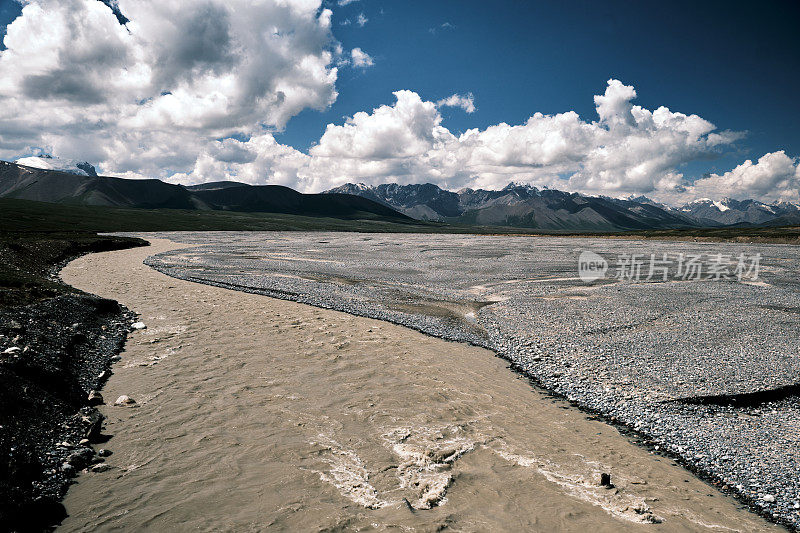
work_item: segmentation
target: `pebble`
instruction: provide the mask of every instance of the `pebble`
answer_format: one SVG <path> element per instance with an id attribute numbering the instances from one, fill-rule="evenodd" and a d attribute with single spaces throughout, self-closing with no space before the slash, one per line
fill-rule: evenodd
<path id="1" fill-rule="evenodd" d="M 99 463 L 94 465 L 90 468 L 91 471 L 95 473 L 99 473 L 107 471 L 111 469 L 111 467 L 107 464 L 103 463 Z"/>
<path id="2" fill-rule="evenodd" d="M 11 347 L 1 352 L 5 355 L 15 354 L 21 351 L 22 350 L 18 347 Z"/>
<path id="3" fill-rule="evenodd" d="M 762 496 L 762 500 L 767 503 L 774 503 L 775 501 L 775 496 L 774 496 L 770 494 L 766 494 Z"/>
<path id="4" fill-rule="evenodd" d="M 65 461 L 77 468 L 81 467 L 89 463 L 94 455 L 94 451 L 90 448 L 82 448 L 70 454 Z"/>
<path id="5" fill-rule="evenodd" d="M 608 473 L 600 473 L 599 485 L 606 488 L 614 488 L 614 486 L 611 481 L 611 475 Z"/>
<path id="6" fill-rule="evenodd" d="M 140 321 L 136 321 L 138 322 L 134 322 L 131 326 L 132 329 L 137 330 L 141 330 L 146 329 L 146 325 L 142 322 Z"/>
<path id="7" fill-rule="evenodd" d="M 115 402 L 115 405 L 120 406 L 132 405 L 136 404 L 136 401 L 132 398 L 126 395 L 120 395 Z"/>
<path id="8" fill-rule="evenodd" d="M 90 406 L 102 405 L 104 403 L 104 399 L 100 393 L 94 390 L 89 393 L 87 401 Z"/>

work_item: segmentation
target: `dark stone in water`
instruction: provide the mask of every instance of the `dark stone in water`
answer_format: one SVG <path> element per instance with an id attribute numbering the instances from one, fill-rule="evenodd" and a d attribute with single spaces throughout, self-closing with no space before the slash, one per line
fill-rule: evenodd
<path id="1" fill-rule="evenodd" d="M 90 442 L 95 443 L 104 442 L 104 437 L 101 433 L 104 419 L 103 415 L 96 411 L 85 417 L 88 419 L 86 423 L 87 428 L 85 432 L 85 438 L 89 439 Z"/>
<path id="2" fill-rule="evenodd" d="M 602 486 L 606 488 L 614 488 L 614 486 L 611 482 L 611 475 L 608 473 L 601 473 L 600 478 L 600 486 Z"/>
<path id="3" fill-rule="evenodd" d="M 83 448 L 74 452 L 67 457 L 66 462 L 71 465 L 77 469 L 80 469 L 88 465 L 92 459 L 94 452 L 91 448 Z"/>
<path id="4" fill-rule="evenodd" d="M 104 399 L 100 393 L 96 391 L 91 391 L 88 396 L 88 400 L 87 401 L 88 405 L 93 406 L 101 405 L 104 403 Z"/>

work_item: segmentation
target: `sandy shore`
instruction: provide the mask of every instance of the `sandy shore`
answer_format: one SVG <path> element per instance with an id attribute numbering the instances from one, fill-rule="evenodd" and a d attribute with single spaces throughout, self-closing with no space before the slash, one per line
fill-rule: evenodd
<path id="1" fill-rule="evenodd" d="M 703 530 L 766 531 L 776 529 L 668 460 L 633 445 L 615 430 L 533 389 L 488 350 L 433 338 L 399 326 L 290 302 L 172 279 L 141 264 L 148 255 L 184 246 L 157 239 L 150 248 L 90 255 L 72 262 L 62 273 L 63 280 L 81 289 L 117 300 L 140 314 L 148 329 L 134 333 L 103 392 L 109 403 L 123 393 L 137 399 L 137 407 L 103 407 L 113 439 L 105 447 L 113 451 L 108 472 L 82 475 L 67 495 L 64 531 L 131 529 L 167 530 L 382 529 L 399 526 L 422 530 L 450 527 L 463 530 L 522 529 L 542 531 Z M 597 486 L 600 472 L 611 472 L 615 490 Z"/>

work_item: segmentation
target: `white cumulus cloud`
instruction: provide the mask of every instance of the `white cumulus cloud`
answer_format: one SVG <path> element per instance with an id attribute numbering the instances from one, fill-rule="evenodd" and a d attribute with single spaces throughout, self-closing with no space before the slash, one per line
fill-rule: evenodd
<path id="1" fill-rule="evenodd" d="M 758 198 L 764 201 L 788 201 L 797 202 L 800 198 L 800 163 L 795 159 L 788 157 L 782 149 L 776 152 L 764 154 L 756 163 L 747 160 L 730 171 L 722 174 L 712 174 L 694 182 L 690 188 L 691 195 L 697 197 L 709 197 L 717 199 L 727 197 L 738 199 Z"/>
<path id="2" fill-rule="evenodd" d="M 452 104 L 468 110 L 475 104 L 469 97 L 455 95 L 437 102 L 427 101 L 411 90 L 395 91 L 395 103 L 352 115 L 341 124 L 329 124 L 318 142 L 305 154 L 276 143 L 270 135 L 239 144 L 254 158 L 247 162 L 225 161 L 211 149 L 205 157 L 218 162 L 218 166 L 196 167 L 192 173 L 175 178 L 192 180 L 235 179 L 240 175 L 253 182 L 279 181 L 306 191 L 319 191 L 348 182 L 380 183 L 387 182 L 410 183 L 432 182 L 447 188 L 473 187 L 500 188 L 511 180 L 593 194 L 648 194 L 655 199 L 678 202 L 691 199 L 697 190 L 709 190 L 714 179 L 719 192 L 736 184 L 745 194 L 768 196 L 772 187 L 789 189 L 796 184 L 797 165 L 783 153 L 760 160 L 758 164 L 747 163 L 722 176 L 713 176 L 694 185 L 680 171 L 681 164 L 717 156 L 720 149 L 741 137 L 736 132 L 717 132 L 714 125 L 701 117 L 672 111 L 664 106 L 651 110 L 633 104 L 635 89 L 610 79 L 604 92 L 595 98 L 598 119 L 587 121 L 572 111 L 551 115 L 537 113 L 518 126 L 503 123 L 455 135 L 443 125 L 439 107 Z"/>
<path id="3" fill-rule="evenodd" d="M 331 10 L 322 9 L 320 0 L 119 0 L 115 5 L 129 21 L 123 26 L 111 8 L 98 0 L 27 0 L 19 17 L 7 26 L 6 50 L 0 51 L 0 157 L 10 158 L 24 151 L 41 151 L 96 162 L 107 172 L 156 176 L 192 165 L 207 141 L 234 134 L 253 135 L 268 129 L 281 129 L 292 116 L 307 108 L 324 109 L 336 99 L 337 68 L 332 64 L 333 37 L 330 28 Z"/>
<path id="4" fill-rule="evenodd" d="M 469 93 L 465 95 L 454 94 L 446 98 L 437 101 L 437 106 L 458 107 L 462 109 L 469 114 L 473 113 L 476 109 L 474 103 L 474 97 L 472 93 Z"/>
<path id="5" fill-rule="evenodd" d="M 365 68 L 374 65 L 374 61 L 372 57 L 360 48 L 356 47 L 351 50 L 351 57 L 353 66 L 359 68 Z"/>

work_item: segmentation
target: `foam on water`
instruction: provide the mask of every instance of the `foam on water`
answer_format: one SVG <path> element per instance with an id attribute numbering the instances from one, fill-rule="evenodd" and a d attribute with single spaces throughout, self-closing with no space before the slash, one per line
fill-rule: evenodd
<path id="1" fill-rule="evenodd" d="M 478 442 L 475 437 L 464 435 L 464 425 L 454 425 L 445 427 L 401 427 L 392 429 L 383 435 L 384 439 L 401 461 L 396 470 L 400 481 L 400 488 L 411 491 L 415 498 L 409 504 L 416 509 L 430 509 L 438 505 L 444 505 L 447 501 L 445 495 L 453 479 L 450 467 L 462 456 L 473 449 Z"/>
<path id="2" fill-rule="evenodd" d="M 599 486 L 597 481 L 602 471 L 610 471 L 609 467 L 599 470 L 594 470 L 591 476 L 582 473 L 566 470 L 561 466 L 529 454 L 520 454 L 509 452 L 506 447 L 502 446 L 498 448 L 492 448 L 495 453 L 506 460 L 526 468 L 531 468 L 545 477 L 549 481 L 566 489 L 568 493 L 577 498 L 599 507 L 616 517 L 636 523 L 661 523 L 664 519 L 654 514 L 643 498 L 623 493 L 616 489 Z"/>
<path id="3" fill-rule="evenodd" d="M 379 498 L 377 490 L 369 482 L 370 473 L 365 467 L 360 457 L 353 451 L 345 448 L 329 436 L 320 433 L 318 441 L 311 441 L 311 444 L 319 444 L 329 451 L 329 456 L 324 459 L 330 466 L 329 472 L 319 472 L 320 479 L 335 486 L 343 495 L 359 505 L 369 509 L 379 509 L 392 503 Z"/>
<path id="4" fill-rule="evenodd" d="M 466 435 L 462 424 L 443 427 L 422 427 L 404 426 L 390 429 L 381 435 L 385 448 L 393 453 L 396 460 L 390 469 L 394 472 L 394 481 L 384 489 L 382 496 L 370 482 L 370 476 L 379 469 L 375 464 L 370 469 L 355 451 L 344 447 L 329 435 L 321 434 L 310 443 L 322 446 L 324 451 L 328 452 L 323 460 L 329 465 L 329 470 L 320 473 L 320 478 L 333 485 L 346 497 L 365 508 L 374 509 L 405 503 L 413 509 L 428 510 L 447 503 L 446 493 L 453 480 L 452 465 L 462 456 L 481 444 L 480 440 Z M 390 495 L 396 495 L 391 499 L 385 499 Z"/>

